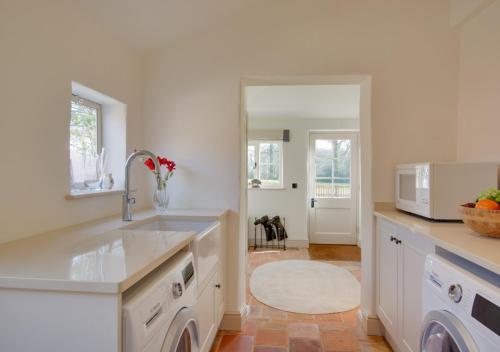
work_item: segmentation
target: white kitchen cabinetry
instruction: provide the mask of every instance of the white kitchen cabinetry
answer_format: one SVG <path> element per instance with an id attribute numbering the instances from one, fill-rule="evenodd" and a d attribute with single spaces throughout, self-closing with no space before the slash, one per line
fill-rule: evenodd
<path id="1" fill-rule="evenodd" d="M 378 218 L 377 223 L 377 313 L 385 328 L 390 340 L 396 349 L 407 352 L 418 352 L 420 331 L 422 320 L 422 296 L 425 256 L 433 251 L 433 244 L 422 236 L 416 234 L 397 224 Z"/>

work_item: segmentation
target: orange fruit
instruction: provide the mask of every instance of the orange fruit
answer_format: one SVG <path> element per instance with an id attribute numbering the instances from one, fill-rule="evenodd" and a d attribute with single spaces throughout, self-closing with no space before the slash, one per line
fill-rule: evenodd
<path id="1" fill-rule="evenodd" d="M 500 210 L 500 205 L 495 201 L 488 199 L 482 199 L 484 200 L 480 200 L 477 202 L 475 207 L 479 209 L 496 210 Z"/>

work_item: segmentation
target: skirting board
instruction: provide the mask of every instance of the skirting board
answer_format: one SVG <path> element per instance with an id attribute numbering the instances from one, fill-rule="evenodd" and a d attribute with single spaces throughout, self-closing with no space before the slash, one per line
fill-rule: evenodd
<path id="1" fill-rule="evenodd" d="M 372 336 L 384 336 L 384 328 L 382 324 L 377 316 L 370 316 L 364 312 L 360 309 L 357 316 L 360 324 L 363 329 L 367 335 Z"/>
<path id="2" fill-rule="evenodd" d="M 397 352 L 401 351 L 400 350 L 397 345 L 395 341 L 390 334 L 389 334 L 385 331 L 383 335 L 385 340 L 386 340 L 388 344 L 389 344 L 393 351 Z"/>
<path id="3" fill-rule="evenodd" d="M 309 248 L 309 241 L 307 240 L 286 240 L 286 247 L 289 248 Z M 254 244 L 254 239 L 250 239 L 249 237 L 248 243 L 249 247 L 252 247 Z M 279 243 L 282 244 L 282 242 Z"/>
<path id="4" fill-rule="evenodd" d="M 237 331 L 241 331 L 243 327 L 247 317 L 248 313 L 248 307 L 246 304 L 241 311 L 242 312 L 234 311 L 233 312 L 229 311 L 225 312 L 219 328 L 221 330 Z"/>

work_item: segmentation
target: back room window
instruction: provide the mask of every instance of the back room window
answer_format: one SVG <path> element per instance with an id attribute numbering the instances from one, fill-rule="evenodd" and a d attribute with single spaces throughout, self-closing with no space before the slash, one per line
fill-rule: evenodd
<path id="1" fill-rule="evenodd" d="M 98 103 L 85 99 L 79 97 L 73 96 L 71 103 L 70 142 L 70 155 L 71 189 L 85 189 L 89 183 L 97 181 L 99 177 L 98 172 L 98 155 L 101 150 L 101 107 Z"/>
<path id="2" fill-rule="evenodd" d="M 257 179 L 261 181 L 261 185 L 260 188 L 278 188 L 283 187 L 283 145 L 281 141 L 248 141 L 248 173 L 247 175 L 249 188 L 250 187 L 253 179 Z"/>

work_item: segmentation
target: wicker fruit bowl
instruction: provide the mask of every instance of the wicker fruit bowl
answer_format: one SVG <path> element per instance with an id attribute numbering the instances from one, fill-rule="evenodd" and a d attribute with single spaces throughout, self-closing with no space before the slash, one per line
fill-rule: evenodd
<path id="1" fill-rule="evenodd" d="M 492 210 L 473 208 L 465 206 L 460 206 L 459 210 L 462 215 L 462 217 L 464 224 L 474 231 L 482 235 L 493 237 L 500 238 L 500 210 Z"/>

